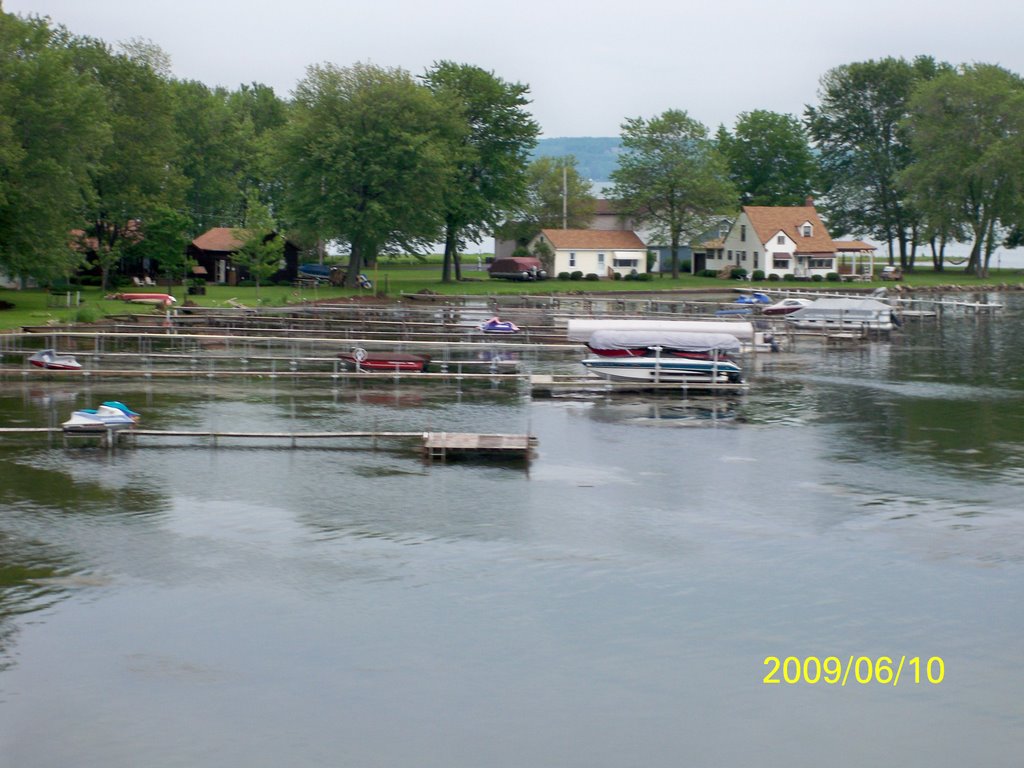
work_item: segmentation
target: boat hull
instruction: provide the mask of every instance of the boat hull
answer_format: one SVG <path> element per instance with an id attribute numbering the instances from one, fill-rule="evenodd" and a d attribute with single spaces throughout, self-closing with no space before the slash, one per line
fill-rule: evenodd
<path id="1" fill-rule="evenodd" d="M 362 354 L 350 353 L 338 354 L 339 358 L 358 370 L 369 371 L 398 372 L 423 372 L 431 359 L 428 355 L 420 355 L 408 353 L 366 353 Z"/>
<path id="2" fill-rule="evenodd" d="M 728 360 L 706 361 L 683 359 L 671 359 L 647 357 L 597 357 L 583 360 L 582 364 L 593 374 L 610 380 L 655 383 L 714 383 L 718 384 L 742 382 L 742 372 L 738 365 Z"/>

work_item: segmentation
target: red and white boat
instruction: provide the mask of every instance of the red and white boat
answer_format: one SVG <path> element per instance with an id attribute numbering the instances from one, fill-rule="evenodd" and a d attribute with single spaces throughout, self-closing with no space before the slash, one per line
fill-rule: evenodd
<path id="1" fill-rule="evenodd" d="M 30 365 L 41 368 L 55 370 L 79 370 L 83 366 L 71 355 L 58 353 L 52 349 L 44 349 L 35 353 L 27 358 Z"/>
<path id="2" fill-rule="evenodd" d="M 115 294 L 114 298 L 118 298 L 125 301 L 135 303 L 149 304 L 167 307 L 177 302 L 176 298 L 166 293 L 135 293 L 125 293 Z"/>
<path id="3" fill-rule="evenodd" d="M 350 364 L 356 370 L 367 371 L 400 372 L 423 372 L 430 361 L 430 355 L 395 352 L 369 352 L 362 348 L 356 348 L 349 352 L 339 354 L 338 358 Z"/>

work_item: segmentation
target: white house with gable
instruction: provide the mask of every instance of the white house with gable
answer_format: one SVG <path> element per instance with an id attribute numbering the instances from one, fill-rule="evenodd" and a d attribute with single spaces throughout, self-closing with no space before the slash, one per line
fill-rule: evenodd
<path id="1" fill-rule="evenodd" d="M 579 271 L 585 274 L 596 274 L 602 278 L 611 277 L 614 272 L 623 276 L 633 273 L 638 274 L 647 272 L 647 247 L 636 233 L 630 230 L 552 229 L 543 229 L 531 242 L 529 246 L 531 253 L 537 243 L 544 242 L 554 254 L 553 274 Z"/>
<path id="2" fill-rule="evenodd" d="M 762 270 L 766 276 L 776 274 L 780 277 L 791 275 L 798 278 L 805 278 L 837 272 L 837 247 L 809 198 L 805 206 L 744 206 L 724 239 L 720 250 L 708 254 L 705 268 L 720 271 L 730 266 L 746 269 L 748 276 L 756 270 Z"/>

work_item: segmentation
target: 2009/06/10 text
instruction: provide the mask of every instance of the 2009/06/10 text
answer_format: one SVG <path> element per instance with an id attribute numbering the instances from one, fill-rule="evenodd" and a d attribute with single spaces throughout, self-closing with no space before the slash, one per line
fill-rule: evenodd
<path id="1" fill-rule="evenodd" d="M 913 684 L 927 683 L 933 685 L 941 684 L 945 676 L 945 664 L 941 657 L 935 656 L 925 659 L 903 655 L 897 658 L 885 656 L 874 657 L 850 655 L 846 660 L 836 656 L 821 658 L 814 656 L 800 658 L 793 656 L 784 657 L 766 656 L 763 663 L 768 670 L 763 679 L 765 685 L 783 684 L 794 685 L 802 683 L 811 685 L 820 684 L 845 686 L 854 683 L 861 685 L 876 684 L 895 686 L 901 682 Z"/>

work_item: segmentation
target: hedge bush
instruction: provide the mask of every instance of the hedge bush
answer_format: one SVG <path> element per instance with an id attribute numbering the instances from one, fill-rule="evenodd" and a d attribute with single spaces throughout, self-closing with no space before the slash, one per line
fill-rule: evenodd
<path id="1" fill-rule="evenodd" d="M 583 275 L 582 271 L 577 270 L 570 273 L 570 280 L 583 280 Z"/>
<path id="2" fill-rule="evenodd" d="M 570 280 L 571 276 L 569 272 L 566 271 L 558 272 L 557 279 L 562 280 Z"/>
<path id="3" fill-rule="evenodd" d="M 600 277 L 594 273 L 587 273 L 584 279 L 588 281 L 599 281 Z"/>
<path id="4" fill-rule="evenodd" d="M 759 269 L 753 271 L 752 276 L 752 281 L 763 281 L 765 278 L 765 272 Z"/>

